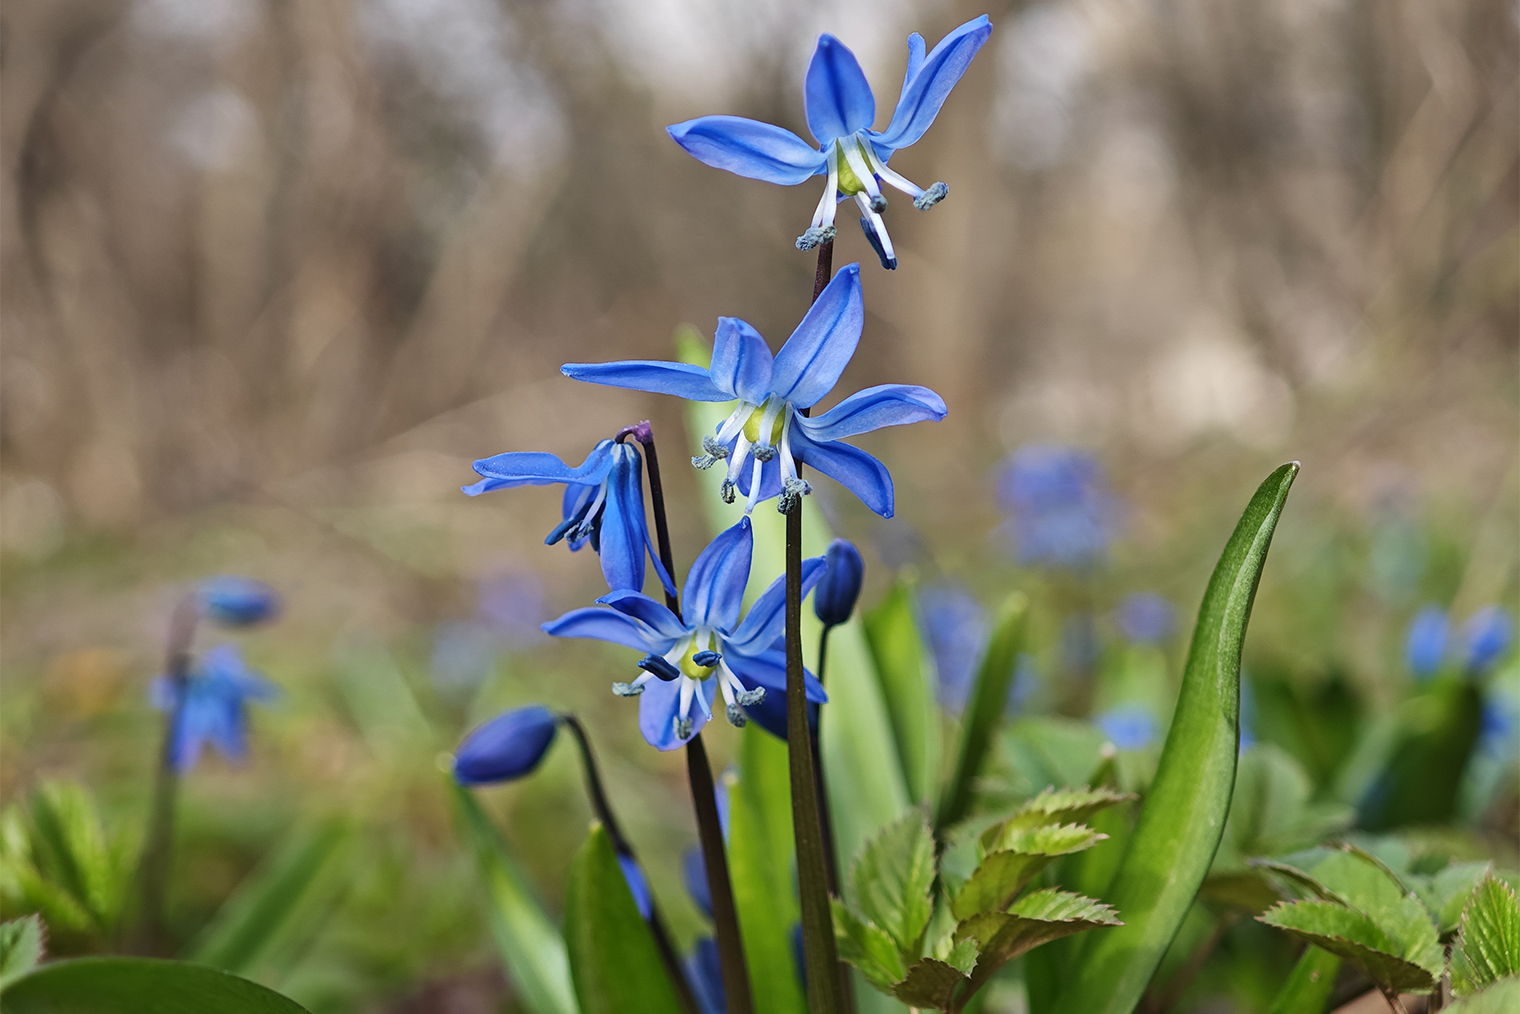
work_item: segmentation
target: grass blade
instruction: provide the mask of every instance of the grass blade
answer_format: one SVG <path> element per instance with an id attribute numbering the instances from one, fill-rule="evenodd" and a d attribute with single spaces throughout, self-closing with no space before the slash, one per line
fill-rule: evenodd
<path id="1" fill-rule="evenodd" d="M 1343 959 L 1312 945 L 1306 948 L 1287 981 L 1274 999 L 1269 1014 L 1324 1014 L 1334 991 L 1336 980 Z"/>

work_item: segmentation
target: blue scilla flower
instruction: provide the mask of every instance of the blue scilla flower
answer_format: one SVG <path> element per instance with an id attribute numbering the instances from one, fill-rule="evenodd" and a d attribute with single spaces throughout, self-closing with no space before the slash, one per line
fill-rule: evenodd
<path id="1" fill-rule="evenodd" d="M 1170 601 L 1164 597 L 1153 593 L 1134 593 L 1125 597 L 1114 612 L 1115 620 L 1124 636 L 1134 644 L 1154 644 L 1165 640 L 1172 632 L 1175 620 L 1175 611 Z"/>
<path id="2" fill-rule="evenodd" d="M 1409 624 L 1405 641 L 1405 661 L 1407 669 L 1416 680 L 1424 681 L 1435 675 L 1442 665 L 1449 634 L 1449 624 L 1446 612 L 1437 605 L 1429 604 L 1418 611 Z"/>
<path id="3" fill-rule="evenodd" d="M 1122 750 L 1140 750 L 1152 743 L 1157 731 L 1155 718 L 1146 708 L 1137 704 L 1127 704 L 1115 708 L 1094 717 L 1094 721 L 1112 743 Z"/>
<path id="4" fill-rule="evenodd" d="M 796 242 L 803 251 L 834 239 L 836 203 L 853 196 L 861 210 L 861 226 L 886 269 L 894 269 L 898 263 L 881 214 L 888 204 L 880 186 L 885 183 L 909 195 L 919 210 L 927 210 L 946 196 L 949 188 L 942 181 L 924 189 L 887 167 L 893 153 L 918 141 L 932 123 L 948 95 L 992 31 L 987 16 L 982 16 L 957 27 L 926 55 L 923 37 L 915 33 L 908 38 L 909 58 L 902 91 L 886 131 L 872 130 L 877 110 L 874 95 L 853 53 L 832 35 L 821 35 L 805 78 L 806 118 L 817 148 L 784 128 L 735 116 L 707 116 L 667 127 L 672 139 L 702 162 L 743 176 L 784 185 L 797 185 L 818 174 L 828 181 L 809 227 Z"/>
<path id="5" fill-rule="evenodd" d="M 1479 609 L 1468 618 L 1463 628 L 1465 657 L 1464 662 L 1468 671 L 1478 673 L 1484 672 L 1496 663 L 1504 654 L 1511 642 L 1513 628 L 1509 615 L 1497 605 L 1490 605 Z"/>
<path id="6" fill-rule="evenodd" d="M 206 743 L 210 743 L 229 760 L 242 760 L 246 755 L 247 716 L 246 701 L 270 701 L 278 696 L 278 688 L 247 666 L 236 646 L 228 644 L 214 647 L 204 653 L 187 677 L 179 681 L 163 675 L 153 682 L 150 693 L 153 706 L 178 717 L 170 743 L 170 760 L 176 770 L 183 774 L 195 766 Z"/>
<path id="7" fill-rule="evenodd" d="M 850 541 L 835 538 L 825 552 L 826 571 L 814 593 L 814 609 L 819 621 L 829 626 L 845 623 L 849 620 L 859 596 L 863 579 L 863 561 L 859 551 Z"/>
<path id="8" fill-rule="evenodd" d="M 738 727 L 746 723 L 743 707 L 760 701 L 768 689 L 784 695 L 786 682 L 785 650 L 777 644 L 784 626 L 785 576 L 778 577 L 756 601 L 741 622 L 741 605 L 751 566 L 753 536 L 748 516 L 718 536 L 697 558 L 688 575 L 680 618 L 663 604 L 635 591 L 615 591 L 597 600 L 606 608 L 579 608 L 543 626 L 553 636 L 597 639 L 647 652 L 639 664 L 643 674 L 630 683 L 615 683 L 612 690 L 620 696 L 640 696 L 640 729 L 648 742 L 660 750 L 676 749 L 697 734 L 710 718 L 715 686 L 723 694 L 728 719 Z M 805 598 L 822 575 L 826 564 L 821 556 L 802 561 L 802 593 Z M 822 703 L 828 698 L 812 674 L 804 673 L 808 698 Z"/>
<path id="9" fill-rule="evenodd" d="M 943 583 L 923 588 L 918 597 L 919 615 L 938 676 L 938 696 L 941 704 L 955 712 L 963 708 L 971 687 L 974 671 L 984 649 L 990 630 L 990 624 L 980 603 L 959 584 Z"/>
<path id="10" fill-rule="evenodd" d="M 748 718 L 773 735 L 784 741 L 788 740 L 788 714 L 785 693 L 768 694 L 764 698 L 757 702 L 745 706 L 744 710 Z M 810 729 L 816 729 L 819 721 L 819 705 L 812 701 L 807 701 L 808 722 Z"/>
<path id="11" fill-rule="evenodd" d="M 574 552 L 589 542 L 599 557 L 610 590 L 643 589 L 647 551 L 664 586 L 674 594 L 674 585 L 659 561 L 648 532 L 643 497 L 641 457 L 628 442 L 606 439 L 598 443 L 579 467 L 571 468 L 553 454 L 538 452 L 508 452 L 474 462 L 473 468 L 483 479 L 462 489 L 471 496 L 498 489 L 535 485 L 564 484 L 563 521 L 546 537 L 546 545 L 565 541 Z"/>
<path id="12" fill-rule="evenodd" d="M 463 785 L 486 785 L 516 780 L 529 774 L 536 769 L 554 742 L 560 723 L 560 717 L 545 707 L 534 705 L 507 711 L 476 728 L 463 741 L 455 754 L 453 771 L 456 781 Z"/>
<path id="13" fill-rule="evenodd" d="M 254 579 L 232 575 L 220 575 L 204 581 L 197 590 L 201 610 L 206 616 L 223 625 L 231 627 L 246 627 L 271 619 L 279 613 L 279 597 L 270 586 Z"/>
<path id="14" fill-rule="evenodd" d="M 800 462 L 840 482 L 880 516 L 889 517 L 894 513 L 892 478 L 883 464 L 872 456 L 845 443 L 842 439 L 889 426 L 943 418 L 946 411 L 942 398 L 926 388 L 909 385 L 883 385 L 858 392 L 813 419 L 802 415 L 830 392 L 853 355 L 860 338 L 864 315 L 857 263 L 839 270 L 778 354 L 773 356 L 764 338 L 750 324 L 735 318 L 719 318 L 710 368 L 675 362 L 630 361 L 600 364 L 566 364 L 561 371 L 571 378 L 610 386 L 675 395 L 697 402 L 740 402 L 714 436 L 703 437 L 704 454 L 692 463 L 704 469 L 725 458 L 728 462 L 722 497 L 732 504 L 736 492 L 747 497 L 746 513 L 760 501 L 780 495 L 783 513 L 812 488 L 797 475 Z"/>
<path id="15" fill-rule="evenodd" d="M 1110 493 L 1102 467 L 1092 455 L 1078 449 L 1055 445 L 1032 444 L 1015 451 L 998 478 L 999 503 L 1010 516 L 1017 557 L 1020 563 L 1075 568 L 1090 564 L 1101 558 L 1116 532 L 1121 513 L 1120 501 Z"/>

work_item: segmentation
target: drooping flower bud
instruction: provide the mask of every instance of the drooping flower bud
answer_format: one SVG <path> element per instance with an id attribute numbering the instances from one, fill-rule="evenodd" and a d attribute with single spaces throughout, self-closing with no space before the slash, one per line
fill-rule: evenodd
<path id="1" fill-rule="evenodd" d="M 271 619 L 279 612 L 279 598 L 272 588 L 260 581 L 235 575 L 221 575 L 207 580 L 201 584 L 198 593 L 201 611 L 214 621 L 229 627 L 245 627 Z"/>
<path id="2" fill-rule="evenodd" d="M 454 776 L 461 785 L 485 785 L 518 779 L 532 772 L 539 764 L 553 742 L 559 725 L 559 718 L 545 707 L 534 705 L 506 712 L 480 726 L 467 736 L 455 754 Z"/>
<path id="3" fill-rule="evenodd" d="M 830 626 L 844 623 L 849 619 L 859 595 L 863 577 L 863 559 L 853 544 L 843 539 L 834 539 L 825 554 L 826 572 L 814 591 L 814 606 L 816 614 L 823 623 Z"/>

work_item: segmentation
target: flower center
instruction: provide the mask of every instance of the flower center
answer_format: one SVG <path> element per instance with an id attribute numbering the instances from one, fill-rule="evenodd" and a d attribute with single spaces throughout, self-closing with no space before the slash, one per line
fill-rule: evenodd
<path id="1" fill-rule="evenodd" d="M 845 152 L 845 144 L 852 144 L 856 146 L 869 166 L 870 160 L 858 137 L 853 134 L 850 138 L 837 140 L 835 144 L 838 149 L 838 173 L 837 188 L 839 193 L 849 196 L 866 192 L 867 188 L 851 166 Z"/>
<path id="2" fill-rule="evenodd" d="M 712 666 L 704 666 L 695 661 L 695 656 L 705 651 L 712 639 L 707 630 L 700 630 L 691 639 L 684 654 L 678 664 L 683 674 L 698 682 L 702 682 L 712 675 Z"/>
<path id="3" fill-rule="evenodd" d="M 743 429 L 744 434 L 751 444 L 761 444 L 774 447 L 780 442 L 785 416 L 784 410 L 775 412 L 767 438 L 762 442 L 760 434 L 767 408 L 772 403 L 768 401 L 754 408 L 744 424 Z"/>

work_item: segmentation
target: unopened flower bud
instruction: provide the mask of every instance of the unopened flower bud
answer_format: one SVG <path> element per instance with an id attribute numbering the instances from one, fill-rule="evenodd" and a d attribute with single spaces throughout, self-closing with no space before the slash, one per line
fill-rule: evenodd
<path id="1" fill-rule="evenodd" d="M 813 592 L 814 610 L 820 621 L 830 626 L 844 623 L 850 618 L 860 593 L 863 577 L 863 559 L 853 544 L 843 539 L 834 539 L 825 553 L 826 571 Z"/>
<path id="2" fill-rule="evenodd" d="M 559 722 L 558 716 L 546 708 L 535 705 L 506 712 L 482 725 L 468 735 L 455 754 L 454 776 L 461 785 L 482 785 L 514 780 L 531 773 L 540 763 L 555 739 Z"/>

